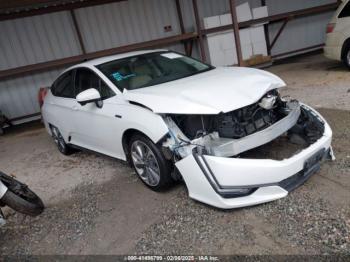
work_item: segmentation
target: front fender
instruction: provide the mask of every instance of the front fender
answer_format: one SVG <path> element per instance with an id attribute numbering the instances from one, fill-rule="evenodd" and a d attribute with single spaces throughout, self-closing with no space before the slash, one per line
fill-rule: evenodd
<path id="1" fill-rule="evenodd" d="M 154 113 L 148 109 L 138 108 L 136 109 L 137 106 L 130 106 L 128 110 L 127 114 L 125 118 L 126 122 L 125 123 L 126 128 L 125 128 L 123 133 L 130 129 L 134 129 L 139 131 L 143 133 L 150 138 L 155 144 L 169 132 L 168 128 L 163 119 L 160 115 Z"/>
<path id="2" fill-rule="evenodd" d="M 136 105 L 128 104 L 130 105 L 124 105 L 119 108 L 123 121 L 123 125 L 120 140 L 120 148 L 123 148 L 123 138 L 126 132 L 133 130 L 138 131 L 142 133 L 148 137 L 152 142 L 156 144 L 160 140 L 169 132 L 169 130 L 162 117 L 149 109 Z M 123 152 L 125 154 L 121 157 L 125 160 L 126 159 L 125 152 Z"/>

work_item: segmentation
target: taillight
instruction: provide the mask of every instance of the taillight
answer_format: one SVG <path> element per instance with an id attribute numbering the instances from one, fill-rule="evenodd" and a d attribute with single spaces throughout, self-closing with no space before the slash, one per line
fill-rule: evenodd
<path id="1" fill-rule="evenodd" d="M 335 23 L 331 23 L 327 25 L 327 28 L 326 33 L 328 34 L 333 32 L 336 25 Z"/>
<path id="2" fill-rule="evenodd" d="M 48 88 L 46 87 L 42 87 L 39 89 L 38 96 L 38 100 L 40 108 L 43 106 L 44 101 L 46 94 L 47 96 Z"/>

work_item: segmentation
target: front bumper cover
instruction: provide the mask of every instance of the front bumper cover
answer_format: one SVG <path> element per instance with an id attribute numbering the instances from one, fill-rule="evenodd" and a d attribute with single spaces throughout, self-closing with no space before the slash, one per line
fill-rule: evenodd
<path id="1" fill-rule="evenodd" d="M 331 147 L 332 132 L 327 122 L 323 119 L 321 115 L 311 108 L 304 105 L 303 106 L 317 116 L 320 120 L 324 122 L 325 130 L 323 136 L 316 142 L 292 157 L 281 161 L 265 159 L 251 159 L 229 158 L 220 157 L 198 154 L 194 148 L 193 153 L 175 164 L 183 177 L 188 189 L 190 197 L 199 201 L 219 208 L 228 209 L 254 205 L 272 201 L 287 196 L 289 192 L 302 184 L 309 178 L 319 170 L 321 160 L 328 158 L 333 158 L 333 153 Z"/>

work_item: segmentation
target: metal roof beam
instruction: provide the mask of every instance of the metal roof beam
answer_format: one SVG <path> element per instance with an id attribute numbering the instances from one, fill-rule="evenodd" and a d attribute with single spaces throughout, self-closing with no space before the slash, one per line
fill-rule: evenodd
<path id="1" fill-rule="evenodd" d="M 0 21 L 1 21 L 20 18 L 51 13 L 56 12 L 64 11 L 93 6 L 106 4 L 115 2 L 128 1 L 126 0 L 87 0 L 83 1 L 74 1 L 76 2 L 57 4 L 45 7 L 39 7 L 35 9 L 19 11 L 18 12 L 2 13 L 0 15 Z M 32 1 L 30 2 L 34 2 L 36 1 Z"/>
<path id="2" fill-rule="evenodd" d="M 245 28 L 256 24 L 273 23 L 279 22 L 287 19 L 291 20 L 296 18 L 310 16 L 332 11 L 336 10 L 339 5 L 338 1 L 337 3 L 328 4 L 310 8 L 293 11 L 279 14 L 266 17 L 258 19 L 255 19 L 244 22 L 239 22 L 239 28 Z M 201 30 L 202 34 L 205 35 L 219 32 L 226 31 L 232 29 L 233 24 L 213 28 L 209 29 L 205 29 Z"/>
<path id="3" fill-rule="evenodd" d="M 29 65 L 19 67 L 0 71 L 0 80 L 21 75 L 46 71 L 62 67 L 68 66 L 73 64 L 80 63 L 84 61 L 101 57 L 106 56 L 140 50 L 149 48 L 162 47 L 175 43 L 194 40 L 198 37 L 198 33 L 187 33 L 169 37 L 142 42 L 113 48 L 74 56 L 65 58 L 58 59 L 56 60 Z"/>

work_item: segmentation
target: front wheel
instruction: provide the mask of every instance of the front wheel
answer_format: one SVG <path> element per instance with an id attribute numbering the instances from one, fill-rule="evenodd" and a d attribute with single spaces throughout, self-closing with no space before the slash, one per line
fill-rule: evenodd
<path id="1" fill-rule="evenodd" d="M 129 149 L 131 161 L 134 168 L 137 174 L 144 184 L 150 188 L 155 191 L 160 191 L 168 188 L 175 182 L 171 177 L 172 165 L 170 161 L 166 160 L 161 151 L 151 140 L 146 137 L 142 135 L 137 134 L 132 137 L 129 144 Z"/>
<path id="2" fill-rule="evenodd" d="M 8 189 L 4 196 L 2 197 L 0 201 L 2 205 L 5 205 L 13 209 L 18 212 L 28 215 L 32 216 L 36 216 L 42 213 L 44 209 L 44 205 L 41 199 L 32 191 L 28 187 L 28 186 L 5 174 L 0 172 L 0 180 Z"/>

